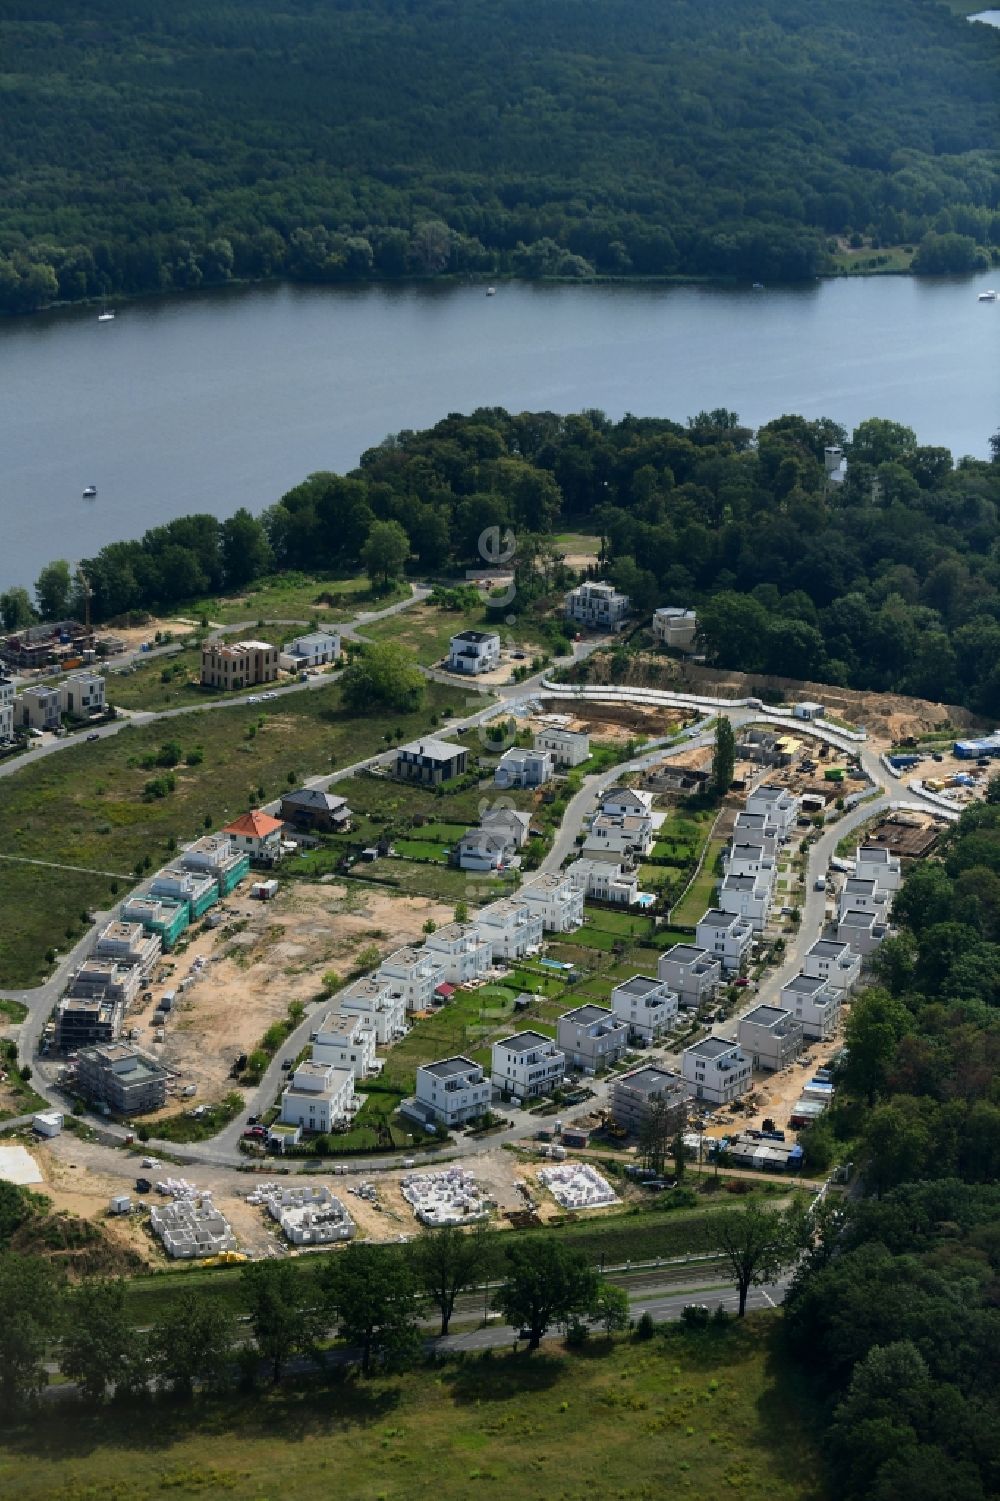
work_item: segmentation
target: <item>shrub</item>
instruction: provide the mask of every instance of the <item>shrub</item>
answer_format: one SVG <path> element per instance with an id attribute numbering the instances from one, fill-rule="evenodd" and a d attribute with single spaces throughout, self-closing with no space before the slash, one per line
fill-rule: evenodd
<path id="1" fill-rule="evenodd" d="M 648 1310 L 643 1312 L 636 1324 L 634 1333 L 636 1339 L 641 1341 L 650 1339 L 655 1332 L 656 1325 L 652 1316 Z"/>

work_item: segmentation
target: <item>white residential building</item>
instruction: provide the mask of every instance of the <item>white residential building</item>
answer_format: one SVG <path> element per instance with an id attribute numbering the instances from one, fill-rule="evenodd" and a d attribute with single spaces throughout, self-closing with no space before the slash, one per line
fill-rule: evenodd
<path id="1" fill-rule="evenodd" d="M 499 633 L 465 630 L 451 637 L 447 662 L 448 671 L 471 675 L 478 675 L 496 670 L 500 664 L 501 643 Z"/>
<path id="2" fill-rule="evenodd" d="M 627 787 L 623 785 L 617 785 L 608 789 L 601 798 L 600 812 L 615 817 L 633 817 L 651 820 L 653 797 L 652 793 Z"/>
<path id="3" fill-rule="evenodd" d="M 495 805 L 487 808 L 480 814 L 480 825 L 484 829 L 503 838 L 506 847 L 513 851 L 522 849 L 530 836 L 531 815 L 527 812 L 504 806 L 501 801 Z"/>
<path id="4" fill-rule="evenodd" d="M 722 911 L 746 919 L 757 934 L 762 933 L 766 925 L 771 899 L 771 886 L 762 876 L 740 875 L 726 875 L 719 888 L 718 905 Z"/>
<path id="5" fill-rule="evenodd" d="M 773 833 L 781 842 L 788 839 L 799 813 L 800 800 L 785 787 L 765 783 L 750 792 L 746 799 L 746 811 L 752 815 L 762 815 L 765 820 L 765 833 Z"/>
<path id="6" fill-rule="evenodd" d="M 356 1081 L 366 1078 L 376 1069 L 376 1032 L 371 1020 L 357 1015 L 338 1015 L 328 1013 L 313 1036 L 312 1058 L 314 1062 L 351 1070 Z"/>
<path id="7" fill-rule="evenodd" d="M 574 731 L 560 728 L 546 727 L 536 732 L 534 738 L 534 749 L 550 754 L 555 766 L 571 768 L 581 764 L 589 758 L 590 752 L 589 734 L 584 731 Z"/>
<path id="8" fill-rule="evenodd" d="M 467 830 L 455 843 L 450 852 L 450 861 L 460 869 L 477 872 L 497 871 L 505 867 L 515 854 L 515 847 L 509 840 L 504 832 L 490 827 L 480 827 Z"/>
<path id="9" fill-rule="evenodd" d="M 102 959 L 111 960 L 126 967 L 138 967 L 141 979 L 147 981 L 161 955 L 162 949 L 161 935 L 156 932 L 147 932 L 141 923 L 116 920 L 111 920 L 98 934 L 94 949 L 94 957 Z"/>
<path id="10" fill-rule="evenodd" d="M 106 707 L 106 688 L 105 679 L 101 674 L 90 672 L 81 672 L 70 675 L 59 683 L 60 705 L 61 711 L 78 719 L 104 712 Z"/>
<path id="11" fill-rule="evenodd" d="M 713 1001 L 722 982 L 722 965 L 720 959 L 698 945 L 680 943 L 660 955 L 657 966 L 659 979 L 665 982 L 669 989 L 678 995 L 680 1005 L 690 1008 L 697 1008 Z"/>
<path id="12" fill-rule="evenodd" d="M 628 1024 L 631 1040 L 650 1045 L 671 1030 L 676 1024 L 680 1000 L 676 993 L 670 991 L 665 981 L 638 973 L 612 990 L 610 998 L 612 1011 L 617 1018 Z"/>
<path id="13" fill-rule="evenodd" d="M 528 904 L 531 910 L 541 916 L 544 931 L 563 933 L 574 931 L 582 925 L 584 914 L 584 890 L 574 884 L 567 871 L 550 874 L 537 873 L 528 877 L 517 893 L 518 899 Z"/>
<path id="14" fill-rule="evenodd" d="M 846 942 L 859 956 L 867 957 L 877 949 L 888 933 L 888 927 L 875 912 L 851 908 L 840 915 L 837 928 L 837 941 Z"/>
<path id="15" fill-rule="evenodd" d="M 475 924 L 468 923 L 452 923 L 438 929 L 427 937 L 426 948 L 442 967 L 444 980 L 454 985 L 460 985 L 482 977 L 492 966 L 492 949 Z"/>
<path id="16" fill-rule="evenodd" d="M 612 631 L 620 630 L 630 610 L 630 597 L 619 592 L 608 582 L 595 582 L 587 581 L 565 595 L 565 616 L 579 626 L 595 630 Z"/>
<path id="17" fill-rule="evenodd" d="M 750 840 L 744 839 L 731 843 L 725 856 L 725 867 L 727 876 L 743 876 L 762 877 L 773 887 L 777 873 L 776 842 L 772 839 Z"/>
<path id="18" fill-rule="evenodd" d="M 627 907 L 637 904 L 640 894 L 637 873 L 623 860 L 610 855 L 592 855 L 574 861 L 566 870 L 567 877 L 587 897 Z"/>
<path id="19" fill-rule="evenodd" d="M 542 785 L 551 779 L 553 772 L 553 762 L 548 752 L 518 747 L 513 747 L 502 754 L 494 773 L 494 784 L 499 788 L 530 788 Z"/>
<path id="20" fill-rule="evenodd" d="M 557 1022 L 557 1043 L 571 1066 L 596 1073 L 616 1062 L 626 1052 L 628 1041 L 628 1025 L 613 1014 L 610 1008 L 588 1003 L 561 1015 Z"/>
<path id="21" fill-rule="evenodd" d="M 796 976 L 782 986 L 780 994 L 780 1005 L 793 1014 L 802 1025 L 805 1037 L 811 1040 L 828 1040 L 834 1036 L 839 1019 L 843 992 L 834 989 L 828 982 L 800 971 Z"/>
<path id="22" fill-rule="evenodd" d="M 520 959 L 530 952 L 537 951 L 542 942 L 543 924 L 541 915 L 534 912 L 528 903 L 516 896 L 498 900 L 481 909 L 475 916 L 474 925 L 483 939 L 491 948 L 493 959 Z"/>
<path id="23" fill-rule="evenodd" d="M 802 1022 L 789 1011 L 781 1008 L 761 1004 L 738 1021 L 738 1037 L 741 1047 L 750 1056 L 753 1068 L 776 1071 L 790 1065 L 804 1049 L 804 1030 Z"/>
<path id="24" fill-rule="evenodd" d="M 12 741 L 14 734 L 15 696 L 15 688 L 13 682 L 0 666 L 0 742 Z"/>
<path id="25" fill-rule="evenodd" d="M 551 1039 L 531 1030 L 514 1034 L 492 1045 L 491 1076 L 493 1086 L 506 1094 L 515 1096 L 523 1100 L 547 1094 L 560 1083 L 566 1071 L 566 1057 Z"/>
<path id="26" fill-rule="evenodd" d="M 864 880 L 874 880 L 878 886 L 891 895 L 898 891 L 902 882 L 901 858 L 879 844 L 868 844 L 857 847 L 854 871 L 854 877 Z"/>
<path id="27" fill-rule="evenodd" d="M 849 943 L 820 938 L 806 953 L 803 959 L 803 974 L 821 980 L 844 996 L 849 995 L 859 983 L 862 964 L 861 955 L 853 950 Z"/>
<path id="28" fill-rule="evenodd" d="M 137 997 L 145 978 L 140 963 L 104 957 L 91 957 L 84 960 L 72 975 L 67 986 L 66 995 L 73 999 L 100 999 L 122 1003 L 127 1006 Z"/>
<path id="29" fill-rule="evenodd" d="M 654 639 L 658 644 L 680 651 L 689 652 L 693 651 L 697 632 L 697 618 L 695 610 L 678 607 L 660 607 L 653 612 L 652 632 Z"/>
<path id="30" fill-rule="evenodd" d="M 735 819 L 733 837 L 733 843 L 762 843 L 769 840 L 777 849 L 777 840 L 774 829 L 764 814 L 741 811 Z"/>
<path id="31" fill-rule="evenodd" d="M 400 1000 L 408 1013 L 427 1010 L 433 1003 L 435 990 L 445 979 L 444 968 L 440 960 L 425 947 L 406 946 L 395 951 L 382 961 L 375 977 L 377 983 L 387 985 L 392 996 Z"/>
<path id="32" fill-rule="evenodd" d="M 613 815 L 601 811 L 594 817 L 582 846 L 584 855 L 634 856 L 641 858 L 648 854 L 654 841 L 651 818 L 646 817 Z"/>
<path id="33" fill-rule="evenodd" d="M 15 705 L 15 718 L 19 726 L 42 731 L 53 731 L 61 726 L 61 696 L 58 688 L 39 686 L 25 688 L 18 696 Z"/>
<path id="34" fill-rule="evenodd" d="M 752 1085 L 752 1064 L 737 1041 L 711 1036 L 685 1049 L 682 1055 L 682 1074 L 696 1100 L 712 1105 L 725 1105 L 742 1096 Z"/>
<path id="35" fill-rule="evenodd" d="M 696 928 L 696 944 L 719 960 L 725 973 L 736 973 L 749 957 L 753 936 L 753 930 L 749 922 L 740 916 L 717 908 L 708 910 L 699 921 Z"/>
<path id="36" fill-rule="evenodd" d="M 889 893 L 873 879 L 862 879 L 855 876 L 848 876 L 839 895 L 838 904 L 838 918 L 842 919 L 847 911 L 872 913 L 880 923 L 886 920 L 889 904 Z"/>
<path id="37" fill-rule="evenodd" d="M 405 1008 L 402 996 L 393 992 L 392 982 L 382 977 L 381 969 L 376 975 L 365 976 L 349 985 L 336 999 L 343 1018 L 356 1017 L 368 1020 L 373 1027 L 377 1043 L 385 1047 L 406 1033 Z"/>
<path id="38" fill-rule="evenodd" d="M 281 1094 L 281 1120 L 283 1124 L 297 1126 L 307 1131 L 326 1133 L 349 1118 L 354 1102 L 354 1072 L 350 1069 L 313 1061 L 301 1063 L 295 1070 L 293 1077 Z"/>
<path id="39" fill-rule="evenodd" d="M 454 1126 L 482 1116 L 489 1111 L 491 1098 L 491 1085 L 480 1065 L 464 1056 L 457 1056 L 422 1065 L 417 1068 L 415 1094 L 417 1105 L 446 1127 Z"/>
<path id="40" fill-rule="evenodd" d="M 306 671 L 338 662 L 341 655 L 341 637 L 338 631 L 318 630 L 295 638 L 285 645 L 279 655 L 279 666 L 287 671 L 294 672 Z"/>

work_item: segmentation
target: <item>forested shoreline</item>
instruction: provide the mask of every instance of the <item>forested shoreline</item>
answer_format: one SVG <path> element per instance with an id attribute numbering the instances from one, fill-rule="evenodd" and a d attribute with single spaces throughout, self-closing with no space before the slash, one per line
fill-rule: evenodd
<path id="1" fill-rule="evenodd" d="M 875 270 L 904 245 L 916 251 L 912 269 L 930 274 L 976 269 L 1000 255 L 1000 218 L 995 197 L 1000 33 L 968 23 L 934 0 L 689 0 L 610 0 L 598 7 L 575 0 L 371 0 L 243 0 L 219 7 L 194 0 L 136 10 L 118 0 L 54 1 L 42 19 L 30 0 L 9 0 L 0 19 L 0 184 L 0 311 L 19 312 L 82 298 L 160 293 L 267 279 L 336 283 L 441 276 L 730 278 L 796 282 L 829 271 L 852 245 Z"/>
<path id="2" fill-rule="evenodd" d="M 243 509 L 227 520 L 195 514 L 152 528 L 140 540 L 111 543 L 82 564 L 93 619 L 106 622 L 136 610 L 168 611 L 207 595 L 246 588 L 276 570 L 344 576 L 366 568 L 377 583 L 405 573 L 446 580 L 482 563 L 479 538 L 491 527 L 516 535 L 517 610 L 557 613 L 569 577 L 553 534 L 572 528 L 601 538 L 601 572 L 630 594 L 639 617 L 663 603 L 696 605 L 707 657 L 718 666 L 958 702 L 991 719 L 1000 715 L 1000 434 L 991 439 L 992 461 L 953 457 L 946 448 L 922 445 L 911 428 L 873 417 L 848 434 L 834 420 L 783 415 L 754 432 L 727 410 L 702 412 L 685 423 L 627 415 L 618 423 L 595 411 L 567 416 L 490 408 L 448 417 L 426 431 L 394 434 L 366 453 L 352 474 L 312 474 L 258 518 Z M 34 605 L 49 619 L 83 611 L 78 582 L 65 562 L 42 572 Z M 12 589 L 0 598 L 0 612 L 8 630 L 30 623 L 35 609 L 26 589 Z M 841 444 L 849 455 L 845 480 L 832 485 L 825 474 L 824 449 Z"/>

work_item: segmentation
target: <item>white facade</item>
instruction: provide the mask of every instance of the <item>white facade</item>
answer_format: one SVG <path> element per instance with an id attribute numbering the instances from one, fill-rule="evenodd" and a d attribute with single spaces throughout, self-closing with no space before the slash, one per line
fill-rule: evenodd
<path id="1" fill-rule="evenodd" d="M 352 983 L 337 998 L 341 1015 L 346 1018 L 354 1016 L 369 1020 L 375 1032 L 378 1045 L 389 1045 L 406 1032 L 404 1001 L 400 994 L 394 994 L 391 982 L 382 976 L 381 969 L 376 975 L 366 976 Z"/>
<path id="2" fill-rule="evenodd" d="M 725 858 L 727 876 L 761 876 L 772 886 L 777 874 L 776 843 L 772 838 L 758 840 L 736 840 L 730 845 Z"/>
<path id="3" fill-rule="evenodd" d="M 494 784 L 499 788 L 528 788 L 540 786 L 551 779 L 553 772 L 553 762 L 548 752 L 516 747 L 503 753 L 494 773 Z"/>
<path id="4" fill-rule="evenodd" d="M 627 907 L 636 904 L 640 895 L 637 873 L 629 868 L 625 862 L 612 856 L 595 855 L 576 860 L 567 868 L 566 875 L 585 896 Z"/>
<path id="5" fill-rule="evenodd" d="M 499 634 L 472 630 L 466 630 L 451 637 L 447 662 L 448 671 L 470 675 L 478 675 L 496 670 L 500 664 L 501 643 Z"/>
<path id="6" fill-rule="evenodd" d="M 94 951 L 94 957 L 113 960 L 125 966 L 137 966 L 143 980 L 147 980 L 162 952 L 162 939 L 159 933 L 146 931 L 141 923 L 113 920 L 106 925 L 97 936 Z"/>
<path id="7" fill-rule="evenodd" d="M 635 855 L 640 858 L 648 854 L 654 842 L 651 818 L 631 815 L 621 816 L 601 811 L 594 817 L 583 844 L 584 855 Z"/>
<path id="8" fill-rule="evenodd" d="M 80 718 L 104 712 L 106 705 L 106 691 L 105 678 L 100 674 L 89 672 L 82 672 L 73 674 L 62 680 L 59 686 L 61 712 Z"/>
<path id="9" fill-rule="evenodd" d="M 785 1008 L 761 1005 L 738 1021 L 738 1036 L 741 1046 L 750 1057 L 754 1068 L 776 1071 L 790 1065 L 804 1048 L 804 1029 L 801 1021 Z"/>
<path id="10" fill-rule="evenodd" d="M 616 1017 L 627 1024 L 632 1040 L 650 1044 L 669 1032 L 676 1024 L 679 1006 L 679 997 L 670 991 L 665 981 L 645 975 L 636 975 L 616 986 L 611 993 L 611 1009 Z"/>
<path id="11" fill-rule="evenodd" d="M 302 671 L 337 662 L 341 654 L 341 635 L 335 631 L 320 630 L 296 638 L 286 644 L 279 655 L 279 665 L 287 671 Z"/>
<path id="12" fill-rule="evenodd" d="M 803 959 L 803 975 L 824 981 L 831 989 L 838 991 L 844 996 L 850 994 L 856 987 L 860 979 L 862 960 L 860 954 L 854 951 L 848 943 L 820 939 L 808 950 Z"/>
<path id="13" fill-rule="evenodd" d="M 186 870 L 179 867 L 166 867 L 157 873 L 150 885 L 149 894 L 154 897 L 163 897 L 191 904 L 192 909 L 206 897 L 218 892 L 218 884 L 211 876 Z"/>
<path id="14" fill-rule="evenodd" d="M 597 1072 L 617 1061 L 626 1052 L 628 1041 L 628 1026 L 616 1016 L 610 1008 L 588 1003 L 561 1015 L 557 1023 L 557 1042 L 570 1065 L 592 1072 Z"/>
<path id="15" fill-rule="evenodd" d="M 480 822 L 482 829 L 503 839 L 506 847 L 514 851 L 521 849 L 527 841 L 530 833 L 531 817 L 530 813 L 504 806 L 499 802 L 481 813 Z"/>
<path id="16" fill-rule="evenodd" d="M 517 893 L 518 900 L 526 903 L 533 912 L 540 916 L 544 931 L 562 933 L 574 931 L 582 925 L 584 913 L 584 891 L 573 883 L 566 872 L 552 874 L 534 874 L 526 880 Z"/>
<path id="17" fill-rule="evenodd" d="M 305 1062 L 296 1068 L 292 1080 L 281 1094 L 281 1120 L 283 1124 L 298 1126 L 306 1130 L 325 1134 L 350 1116 L 354 1098 L 354 1072 L 319 1062 Z"/>
<path id="18" fill-rule="evenodd" d="M 51 731 L 61 726 L 61 695 L 57 688 L 38 686 L 24 689 L 16 699 L 15 718 L 20 726 L 43 731 Z"/>
<path id="19" fill-rule="evenodd" d="M 338 1016 L 329 1013 L 320 1025 L 320 1029 L 313 1036 L 312 1058 L 314 1062 L 350 1070 L 356 1081 L 366 1078 L 374 1071 L 376 1060 L 376 1033 L 371 1021 L 356 1015 Z"/>
<path id="20" fill-rule="evenodd" d="M 827 982 L 817 977 L 800 972 L 783 986 L 780 993 L 781 1006 L 793 1014 L 802 1025 L 805 1037 L 811 1040 L 828 1040 L 834 1036 L 839 1019 L 843 992 L 835 989 Z"/>
<path id="21" fill-rule="evenodd" d="M 842 913 L 838 920 L 837 933 L 838 941 L 847 943 L 860 956 L 866 957 L 875 951 L 887 935 L 888 930 L 886 925 L 875 912 L 852 908 Z"/>
<path id="22" fill-rule="evenodd" d="M 693 1009 L 713 1001 L 723 978 L 721 960 L 697 945 L 677 944 L 659 956 L 657 967 L 658 978 L 665 982 L 670 990 L 678 995 L 680 1004 Z"/>
<path id="23" fill-rule="evenodd" d="M 785 788 L 770 784 L 763 784 L 747 794 L 746 810 L 750 815 L 761 814 L 765 821 L 765 833 L 773 833 L 781 842 L 788 838 L 799 814 L 800 800 Z"/>
<path id="24" fill-rule="evenodd" d="M 761 876 L 739 875 L 732 874 L 726 877 L 719 887 L 718 904 L 722 911 L 746 919 L 757 934 L 763 933 L 767 920 L 771 898 L 771 885 Z"/>
<path id="25" fill-rule="evenodd" d="M 493 959 L 502 958 L 507 960 L 523 958 L 528 952 L 537 950 L 542 941 L 543 924 L 541 915 L 533 911 L 529 904 L 516 897 L 499 900 L 481 909 L 474 918 L 474 925 L 484 941 L 490 946 Z"/>
<path id="26" fill-rule="evenodd" d="M 901 862 L 899 856 L 879 845 L 866 845 L 857 847 L 854 870 L 854 877 L 863 880 L 874 880 L 878 886 L 891 895 L 898 891 L 902 882 Z"/>
<path id="27" fill-rule="evenodd" d="M 451 861 L 460 869 L 478 872 L 496 871 L 502 869 L 516 852 L 503 833 L 487 826 L 468 830 L 457 840 L 450 854 Z"/>
<path id="28" fill-rule="evenodd" d="M 870 913 L 880 922 L 885 922 L 889 904 L 889 893 L 873 879 L 863 879 L 850 875 L 845 881 L 838 900 L 838 919 L 842 919 L 847 911 Z"/>
<path id="29" fill-rule="evenodd" d="M 688 652 L 693 651 L 697 629 L 697 618 L 695 610 L 679 607 L 660 607 L 653 612 L 652 632 L 654 639 L 658 644 L 677 650 Z"/>
<path id="30" fill-rule="evenodd" d="M 565 1073 L 566 1065 L 565 1055 L 550 1038 L 534 1031 L 524 1031 L 492 1044 L 491 1075 L 493 1087 L 524 1100 L 548 1093 L 558 1085 Z"/>
<path id="31" fill-rule="evenodd" d="M 401 1000 L 407 1013 L 426 1010 L 432 1005 L 436 988 L 445 978 L 443 964 L 425 947 L 408 946 L 395 951 L 382 961 L 375 978 L 377 982 L 387 986 L 392 996 Z"/>
<path id="32" fill-rule="evenodd" d="M 452 923 L 438 929 L 426 939 L 426 948 L 441 965 L 444 979 L 455 986 L 482 977 L 492 966 L 492 949 L 474 923 Z"/>
<path id="33" fill-rule="evenodd" d="M 556 728 L 543 728 L 535 733 L 534 746 L 536 750 L 548 753 L 557 767 L 572 767 L 581 764 L 589 758 L 590 753 L 589 734 L 583 731 L 574 731 Z"/>
<path id="34" fill-rule="evenodd" d="M 447 1127 L 458 1125 L 486 1114 L 490 1108 L 491 1085 L 480 1065 L 462 1055 L 419 1066 L 416 1072 L 416 1102 Z"/>
<path id="35" fill-rule="evenodd" d="M 565 616 L 577 625 L 597 630 L 616 631 L 620 629 L 630 609 L 630 601 L 628 596 L 617 591 L 609 582 L 585 582 L 565 595 Z"/>
<path id="36" fill-rule="evenodd" d="M 13 681 L 0 669 L 0 742 L 13 740 L 14 728 L 14 718 L 15 690 Z"/>
<path id="37" fill-rule="evenodd" d="M 608 789 L 601 798 L 600 809 L 602 813 L 616 817 L 634 817 L 651 820 L 653 797 L 652 793 L 634 789 L 620 785 Z"/>
<path id="38" fill-rule="evenodd" d="M 751 1087 L 752 1071 L 751 1063 L 738 1042 L 715 1037 L 709 1037 L 684 1050 L 682 1057 L 682 1074 L 695 1099 L 713 1105 L 724 1105 L 742 1096 Z"/>
<path id="39" fill-rule="evenodd" d="M 749 956 L 753 937 L 752 926 L 743 918 L 717 908 L 708 910 L 699 921 L 696 928 L 696 944 L 720 961 L 723 970 L 729 973 L 735 973 Z"/>

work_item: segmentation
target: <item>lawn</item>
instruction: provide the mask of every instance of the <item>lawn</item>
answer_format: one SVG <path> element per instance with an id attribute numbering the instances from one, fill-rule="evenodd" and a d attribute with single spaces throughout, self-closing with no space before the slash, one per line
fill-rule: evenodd
<path id="1" fill-rule="evenodd" d="M 144 1408 L 140 1422 L 129 1409 L 106 1409 L 99 1419 L 70 1407 L 44 1408 L 8 1437 L 0 1452 L 0 1490 L 23 1501 L 78 1501 L 97 1496 L 123 1501 L 186 1501 L 222 1494 L 234 1501 L 324 1501 L 333 1494 L 358 1501 L 462 1501 L 472 1495 L 515 1501 L 588 1501 L 595 1494 L 624 1498 L 727 1496 L 737 1501 L 818 1501 L 822 1494 L 813 1413 L 801 1381 L 782 1353 L 778 1316 L 758 1313 L 743 1323 L 692 1335 L 674 1327 L 645 1343 L 596 1341 L 575 1355 L 553 1341 L 531 1357 L 506 1352 L 363 1382 L 334 1375 L 311 1377 L 296 1387 Z"/>
<path id="2" fill-rule="evenodd" d="M 374 640 L 394 640 L 414 651 L 420 664 L 430 665 L 440 662 L 447 654 L 451 637 L 467 629 L 500 631 L 505 644 L 532 655 L 543 649 L 537 630 L 520 622 L 510 627 L 505 626 L 497 612 L 480 607 L 469 610 L 450 611 L 433 604 L 420 604 L 400 614 L 361 628 L 361 635 Z"/>
<path id="3" fill-rule="evenodd" d="M 372 712 L 360 719 L 344 712 L 337 685 L 267 704 L 185 716 L 165 726 L 128 727 L 115 737 L 77 745 L 28 765 L 0 782 L 0 813 L 5 831 L 4 852 L 113 874 L 130 872 L 142 860 L 152 868 L 168 860 L 174 844 L 219 827 L 253 803 L 271 800 L 294 781 L 378 751 L 389 728 L 410 739 L 426 726 L 428 715 L 446 699 L 449 690 L 429 683 L 425 708 L 411 715 Z M 62 869 L 20 867 L 0 861 L 0 986 L 36 984 L 44 972 L 42 954 L 64 943 L 67 928 L 79 937 L 82 910 L 107 904 L 112 892 L 107 874 L 77 875 Z M 144 795 L 145 786 L 163 773 L 148 765 L 168 739 L 178 742 L 183 758 L 174 771 L 175 789 L 161 798 Z M 202 757 L 194 767 L 184 764 L 189 751 Z M 432 875 L 460 875 L 426 868 Z"/>
<path id="4" fill-rule="evenodd" d="M 259 580 L 237 596 L 211 596 L 188 602 L 174 613 L 180 618 L 198 620 L 206 618 L 213 624 L 237 624 L 245 622 L 302 620 L 308 622 L 315 618 L 321 624 L 338 621 L 363 611 L 380 609 L 408 596 L 409 586 L 399 582 L 387 592 L 373 593 L 367 575 L 348 577 L 290 571 Z"/>
<path id="5" fill-rule="evenodd" d="M 719 857 L 728 842 L 723 836 L 714 836 L 710 841 L 701 869 L 685 895 L 670 914 L 672 923 L 682 926 L 693 927 L 713 902 L 719 878 L 718 865 Z"/>
<path id="6" fill-rule="evenodd" d="M 414 1021 L 406 1037 L 392 1047 L 387 1056 L 382 1077 L 387 1085 L 399 1088 L 405 1094 L 413 1093 L 415 1068 L 425 1062 L 463 1052 L 483 1045 L 510 1030 L 516 992 L 506 987 L 492 984 L 470 992 L 458 990 L 449 1002 L 424 1019 Z"/>

